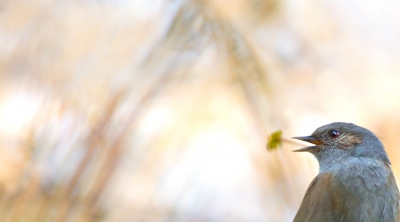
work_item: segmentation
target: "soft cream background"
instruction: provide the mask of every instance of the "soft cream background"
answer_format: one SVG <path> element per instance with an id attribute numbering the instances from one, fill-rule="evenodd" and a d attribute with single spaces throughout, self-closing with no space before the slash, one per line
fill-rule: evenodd
<path id="1" fill-rule="evenodd" d="M 286 143 L 278 151 L 266 152 L 265 145 L 269 133 L 281 129 L 285 137 L 308 135 L 317 127 L 335 121 L 352 122 L 370 129 L 378 135 L 386 146 L 396 177 L 400 178 L 399 160 L 400 104 L 400 43 L 400 4 L 396 1 L 340 1 L 322 0 L 300 1 L 293 0 L 177 1 L 62 1 L 41 0 L 37 1 L 0 1 L 0 182 L 2 186 L 0 212 L 0 220 L 17 221 L 292 221 L 308 185 L 318 170 L 318 164 L 311 155 L 290 152 L 297 147 Z"/>

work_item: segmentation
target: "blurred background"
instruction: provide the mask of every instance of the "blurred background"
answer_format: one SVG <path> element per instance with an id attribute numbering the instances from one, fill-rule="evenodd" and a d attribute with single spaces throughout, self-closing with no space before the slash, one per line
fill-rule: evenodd
<path id="1" fill-rule="evenodd" d="M 285 138 L 309 135 L 319 126 L 336 121 L 352 122 L 374 131 L 386 146 L 395 173 L 400 183 L 400 115 L 400 1 L 272 0 L 135 0 L 72 0 L 68 1 L 46 0 L 1 0 L 0 8 L 0 221 L 256 221 L 292 221 L 307 187 L 318 171 L 318 164 L 311 154 L 290 152 L 302 146 L 286 143 L 278 150 L 266 151 L 267 137 L 276 130 L 282 130 Z"/>

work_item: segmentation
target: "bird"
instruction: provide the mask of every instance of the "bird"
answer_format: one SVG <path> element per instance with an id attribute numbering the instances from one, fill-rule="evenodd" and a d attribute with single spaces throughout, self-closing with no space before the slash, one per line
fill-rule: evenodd
<path id="1" fill-rule="evenodd" d="M 335 122 L 318 128 L 309 136 L 292 138 L 312 143 L 314 145 L 293 151 L 297 152 L 308 152 L 314 155 L 319 163 L 319 173 L 312 181 L 307 190 L 293 222 L 395 222 L 399 221 L 399 191 L 391 167 L 391 163 L 382 143 L 374 133 L 367 129 L 351 123 Z"/>

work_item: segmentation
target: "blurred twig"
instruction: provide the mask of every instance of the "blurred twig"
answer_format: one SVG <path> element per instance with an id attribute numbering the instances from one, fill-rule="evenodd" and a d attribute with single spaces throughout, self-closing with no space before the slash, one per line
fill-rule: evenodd
<path id="1" fill-rule="evenodd" d="M 106 110 L 104 110 L 103 114 L 99 119 L 96 124 L 92 129 L 87 140 L 88 148 L 84 157 L 78 166 L 74 174 L 71 179 L 68 183 L 62 195 L 66 200 L 70 200 L 65 203 L 61 208 L 59 212 L 57 217 L 57 221 L 66 221 L 67 217 L 67 213 L 70 209 L 72 204 L 72 193 L 77 187 L 78 182 L 90 162 L 90 160 L 94 155 L 94 151 L 95 153 L 98 148 L 99 150 L 105 141 L 103 140 L 107 138 L 106 133 L 111 120 L 114 113 L 118 107 L 118 103 L 120 102 L 121 98 L 125 93 L 124 90 L 120 91 L 110 100 L 108 105 L 106 105 Z"/>

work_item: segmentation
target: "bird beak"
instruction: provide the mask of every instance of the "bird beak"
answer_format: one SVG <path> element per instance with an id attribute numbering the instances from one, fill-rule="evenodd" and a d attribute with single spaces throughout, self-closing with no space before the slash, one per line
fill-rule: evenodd
<path id="1" fill-rule="evenodd" d="M 301 149 L 293 150 L 293 152 L 304 152 L 313 150 L 317 148 L 317 146 L 323 144 L 320 140 L 316 139 L 312 136 L 305 136 L 303 137 L 293 137 L 293 139 L 295 139 L 304 141 L 317 145 L 315 146 L 309 146 Z"/>

